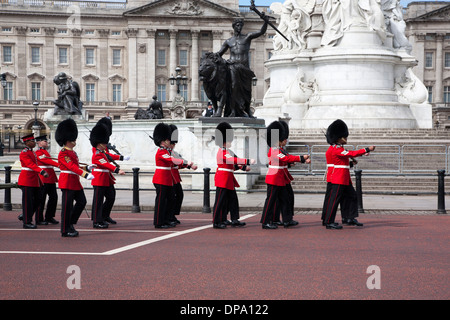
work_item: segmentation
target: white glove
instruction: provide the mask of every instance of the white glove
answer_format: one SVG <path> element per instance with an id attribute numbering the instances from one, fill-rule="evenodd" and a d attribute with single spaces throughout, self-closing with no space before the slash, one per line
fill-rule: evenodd
<path id="1" fill-rule="evenodd" d="M 94 179 L 94 175 L 90 173 L 89 173 L 87 177 L 86 176 L 87 181 L 88 179 L 89 181 Z"/>
<path id="2" fill-rule="evenodd" d="M 126 161 L 130 160 L 131 156 L 129 155 L 125 155 L 127 156 L 124 156 L 123 160 Z"/>
<path id="3" fill-rule="evenodd" d="M 91 164 L 87 166 L 87 169 L 90 171 L 92 171 L 92 169 L 97 167 L 97 165 L 93 164 Z"/>

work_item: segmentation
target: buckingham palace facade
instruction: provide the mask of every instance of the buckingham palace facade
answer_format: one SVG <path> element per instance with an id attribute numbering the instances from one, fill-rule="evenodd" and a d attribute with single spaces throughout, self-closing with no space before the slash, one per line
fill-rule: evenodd
<path id="1" fill-rule="evenodd" d="M 33 0 L 0 0 L 0 73 L 6 76 L 0 96 L 0 118 L 3 138 L 12 131 L 29 130 L 35 122 L 35 113 L 39 125 L 45 130 L 45 124 L 42 120 L 45 112 L 54 107 L 53 102 L 57 97 L 57 88 L 52 79 L 62 71 L 71 79 L 79 84 L 82 99 L 90 121 L 96 121 L 107 114 L 114 120 L 133 120 L 138 107 L 147 109 L 155 94 L 163 104 L 165 116 L 175 118 L 194 118 L 200 116 L 208 101 L 198 77 L 199 60 L 204 52 L 218 52 L 224 41 L 233 35 L 232 22 L 236 17 L 245 17 L 244 34 L 261 29 L 263 21 L 247 7 L 239 7 L 238 0 L 204 1 L 154 1 L 132 0 L 126 2 L 53 1 Z M 250 52 L 250 64 L 258 80 L 253 88 L 254 104 L 260 104 L 269 85 L 267 70 L 263 67 L 273 48 L 272 40 L 275 30 L 269 30 L 265 35 L 253 41 Z M 177 66 L 181 75 L 188 79 L 185 84 L 172 85 L 169 79 L 176 74 Z M 184 109 L 173 110 L 175 100 L 181 98 L 184 102 Z M 39 101 L 38 111 L 34 110 L 33 101 Z M 269 7 L 259 7 L 259 11 L 268 11 Z"/>

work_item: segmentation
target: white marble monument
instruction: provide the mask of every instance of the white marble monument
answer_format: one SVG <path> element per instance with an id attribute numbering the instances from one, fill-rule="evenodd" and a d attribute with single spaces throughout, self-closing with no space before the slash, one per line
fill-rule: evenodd
<path id="1" fill-rule="evenodd" d="M 298 128 L 325 128 L 337 118 L 344 120 L 350 128 L 432 128 L 431 106 L 427 101 L 428 94 L 424 84 L 413 74 L 412 69 L 417 63 L 416 59 L 410 55 L 411 47 L 404 33 L 405 25 L 398 0 L 343 0 L 339 2 L 332 0 L 287 0 L 283 3 L 275 3 L 270 7 L 279 17 L 279 29 L 291 40 L 288 42 L 278 35 L 274 37 L 274 51 L 272 57 L 265 64 L 270 71 L 271 85 L 264 98 L 263 106 L 256 109 L 255 115 L 270 122 L 281 117 L 288 117 L 292 126 Z"/>

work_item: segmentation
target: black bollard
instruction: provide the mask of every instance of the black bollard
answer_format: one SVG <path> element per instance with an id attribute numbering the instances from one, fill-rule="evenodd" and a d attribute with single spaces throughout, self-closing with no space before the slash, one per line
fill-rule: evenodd
<path id="1" fill-rule="evenodd" d="M 355 172 L 356 182 L 357 203 L 358 207 L 358 213 L 364 213 L 363 203 L 362 190 L 362 182 L 361 184 L 362 170 L 357 170 L 353 171 Z"/>
<path id="2" fill-rule="evenodd" d="M 138 213 L 140 212 L 139 195 L 139 172 L 140 168 L 132 168 L 133 172 L 133 196 L 132 213 Z"/>
<path id="3" fill-rule="evenodd" d="M 438 170 L 438 206 L 437 213 L 440 214 L 446 214 L 445 203 L 445 183 L 444 185 L 445 170 Z"/>
<path id="4" fill-rule="evenodd" d="M 4 203 L 3 207 L 4 211 L 12 211 L 11 196 L 11 188 L 6 188 L 5 190 L 4 199 Z M 5 166 L 5 183 L 11 183 L 11 171 L 12 167 L 10 166 Z"/>
<path id="5" fill-rule="evenodd" d="M 211 213 L 210 200 L 210 168 L 205 168 L 203 169 L 204 173 L 204 191 L 203 204 L 202 213 Z"/>

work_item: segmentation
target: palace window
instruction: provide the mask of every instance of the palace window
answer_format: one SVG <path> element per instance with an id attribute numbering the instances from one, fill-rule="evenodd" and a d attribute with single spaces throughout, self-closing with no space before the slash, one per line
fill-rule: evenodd
<path id="1" fill-rule="evenodd" d="M 113 84 L 113 101 L 116 102 L 121 102 L 122 100 L 122 85 L 120 84 Z"/>
<path id="2" fill-rule="evenodd" d="M 40 63 L 40 47 L 31 47 L 31 63 L 37 64 L 35 63 Z"/>
<path id="3" fill-rule="evenodd" d="M 450 103 L 450 86 L 444 86 L 444 95 L 443 97 L 444 103 Z"/>
<path id="4" fill-rule="evenodd" d="M 86 101 L 89 102 L 94 102 L 95 100 L 95 84 L 93 83 L 86 83 Z"/>
<path id="5" fill-rule="evenodd" d="M 39 82 L 32 82 L 31 85 L 32 100 L 34 101 L 38 101 L 41 100 L 41 83 Z"/>
<path id="6" fill-rule="evenodd" d="M 157 50 L 157 65 L 160 66 L 165 66 L 166 64 L 166 51 L 164 50 Z"/>
<path id="7" fill-rule="evenodd" d="M 433 95 L 432 96 L 433 92 L 433 86 L 426 86 L 428 93 L 428 102 L 431 103 L 432 103 Z"/>
<path id="8" fill-rule="evenodd" d="M 94 65 L 95 57 L 95 49 L 93 48 L 86 48 L 85 52 L 86 56 L 86 65 Z"/>
<path id="9" fill-rule="evenodd" d="M 112 50 L 113 56 L 113 66 L 120 66 L 121 64 L 121 49 L 114 49 Z"/>
<path id="10" fill-rule="evenodd" d="M 446 68 L 450 68 L 450 52 L 445 52 L 444 63 L 444 67 Z"/>
<path id="11" fill-rule="evenodd" d="M 425 68 L 433 68 L 433 52 L 425 52 Z"/>
<path id="12" fill-rule="evenodd" d="M 187 66 L 188 64 L 188 51 L 186 50 L 180 50 L 179 53 L 179 65 L 182 66 Z"/>
<path id="13" fill-rule="evenodd" d="M 59 47 L 58 50 L 58 58 L 59 64 L 67 64 L 68 62 L 68 48 L 64 47 Z"/>
<path id="14" fill-rule="evenodd" d="M 3 62 L 6 63 L 12 63 L 12 46 L 3 46 Z"/>
<path id="15" fill-rule="evenodd" d="M 157 87 L 157 97 L 159 101 L 166 101 L 166 85 L 164 84 L 158 84 Z"/>
<path id="16" fill-rule="evenodd" d="M 3 90 L 3 96 L 4 100 L 9 100 L 9 101 L 13 100 L 13 82 L 6 82 L 6 86 Z"/>

